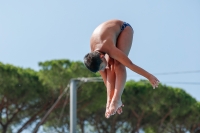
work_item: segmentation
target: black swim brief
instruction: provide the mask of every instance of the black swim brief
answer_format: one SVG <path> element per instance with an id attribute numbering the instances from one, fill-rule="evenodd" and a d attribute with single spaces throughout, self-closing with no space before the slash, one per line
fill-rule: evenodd
<path id="1" fill-rule="evenodd" d="M 121 31 L 123 31 L 124 30 L 126 26 L 130 26 L 132 29 L 131 25 L 125 22 L 124 21 L 121 27 Z"/>

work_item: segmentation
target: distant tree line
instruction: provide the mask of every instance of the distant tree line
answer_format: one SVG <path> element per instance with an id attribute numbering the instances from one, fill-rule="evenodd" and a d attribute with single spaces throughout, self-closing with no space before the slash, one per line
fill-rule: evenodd
<path id="1" fill-rule="evenodd" d="M 104 83 L 87 83 L 83 84 L 78 88 L 77 95 L 78 95 L 77 108 L 78 123 L 77 128 L 78 132 L 83 133 L 89 132 L 94 133 L 113 133 L 117 132 L 128 133 L 138 133 L 141 129 L 146 133 L 173 133 L 198 132 L 196 131 L 200 126 L 200 102 L 197 101 L 183 90 L 179 88 L 174 88 L 161 84 L 157 89 L 153 89 L 147 80 L 142 80 L 138 82 L 131 80 L 126 83 L 122 98 L 124 104 L 123 113 L 120 115 L 116 114 L 108 119 L 105 118 L 106 90 Z M 34 130 L 38 131 L 37 127 L 41 120 L 67 86 L 71 78 L 84 77 L 99 77 L 99 74 L 95 74 L 87 70 L 81 61 L 60 60 L 51 60 L 53 61 L 39 62 L 40 71 L 35 71 L 31 69 L 26 69 L 7 64 L 0 63 L 0 131 L 3 133 L 19 133 L 26 130 L 33 132 Z M 41 126 L 43 127 L 43 132 L 62 133 L 69 132 L 69 98 L 67 92 L 56 105 L 55 107 Z"/>

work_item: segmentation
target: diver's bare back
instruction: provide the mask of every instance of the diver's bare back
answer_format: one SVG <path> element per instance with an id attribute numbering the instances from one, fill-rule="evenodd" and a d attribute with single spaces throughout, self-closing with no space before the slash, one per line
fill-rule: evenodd
<path id="1" fill-rule="evenodd" d="M 99 51 L 105 53 L 109 49 L 109 45 L 117 44 L 116 43 L 117 38 L 120 33 L 120 27 L 122 26 L 123 22 L 124 21 L 118 20 L 110 20 L 108 21 L 107 21 L 101 24 L 96 28 L 92 34 L 90 41 L 91 52 L 95 51 Z"/>

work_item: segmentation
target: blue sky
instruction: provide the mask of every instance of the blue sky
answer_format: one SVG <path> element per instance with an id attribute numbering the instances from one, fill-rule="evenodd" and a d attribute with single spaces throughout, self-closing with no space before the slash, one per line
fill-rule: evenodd
<path id="1" fill-rule="evenodd" d="M 129 57 L 133 62 L 153 74 L 160 73 L 180 72 L 191 71 L 198 71 L 195 73 L 188 73 L 165 75 L 156 75 L 161 82 L 170 86 L 182 88 L 200 102 L 200 1 L 198 0 L 164 0 L 166 1 L 156 0 L 151 1 L 147 0 L 134 1 L 132 0 L 121 1 L 107 0 L 95 1 L 87 0 L 83 1 L 57 0 L 40 0 L 28 1 L 24 0 L 18 1 L 11 0 L 0 2 L 0 62 L 7 63 L 26 68 L 31 68 L 39 71 L 38 62 L 43 61 L 57 59 L 69 59 L 75 61 L 82 60 L 84 55 L 90 50 L 89 45 L 89 40 L 94 28 L 104 21 L 111 19 L 120 19 L 131 24 L 135 32 L 132 48 L 130 52 Z M 128 69 L 128 79 L 138 80 L 143 78 Z M 192 82 L 199 83 L 199 84 L 187 84 Z M 183 82 L 181 83 L 174 83 L 176 82 Z"/>

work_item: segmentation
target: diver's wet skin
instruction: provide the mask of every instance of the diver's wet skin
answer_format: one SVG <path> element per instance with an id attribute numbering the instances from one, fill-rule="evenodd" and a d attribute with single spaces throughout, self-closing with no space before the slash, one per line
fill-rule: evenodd
<path id="1" fill-rule="evenodd" d="M 110 105 L 106 106 L 105 117 L 107 118 L 109 114 L 109 106 Z"/>
<path id="2" fill-rule="evenodd" d="M 121 99 L 120 101 L 112 101 L 109 107 L 108 111 L 106 111 L 106 118 L 108 118 L 112 115 L 116 114 L 116 112 L 119 114 L 123 113 L 122 112 L 122 107 L 124 107 L 123 103 L 122 105 Z"/>
<path id="3" fill-rule="evenodd" d="M 124 105 L 122 105 L 122 106 L 118 108 L 117 113 L 120 114 L 123 112 L 122 107 L 124 107 Z"/>
<path id="4" fill-rule="evenodd" d="M 120 20 L 109 20 L 99 25 L 93 32 L 90 41 L 90 53 L 86 54 L 84 58 L 84 63 L 87 68 L 94 73 L 99 72 L 102 78 L 107 89 L 107 93 L 108 95 L 107 100 L 113 101 L 106 106 L 105 117 L 108 118 L 116 113 L 121 114 L 123 105 L 121 101 L 121 97 L 123 90 L 125 86 L 127 74 L 126 73 L 126 67 L 148 79 L 151 84 L 153 88 L 158 87 L 159 81 L 156 77 L 140 67 L 134 64 L 128 57 L 132 44 L 133 36 L 134 32 L 132 27 L 130 24 Z"/>

